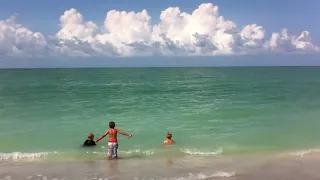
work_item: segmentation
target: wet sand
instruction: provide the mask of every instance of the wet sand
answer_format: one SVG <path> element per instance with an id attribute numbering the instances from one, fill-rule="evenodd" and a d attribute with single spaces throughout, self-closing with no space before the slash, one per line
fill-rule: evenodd
<path id="1" fill-rule="evenodd" d="M 71 161 L 67 162 L 59 161 L 54 162 L 52 161 L 21 161 L 17 162 L 9 161 L 3 161 L 0 165 L 0 180 L 21 180 L 25 179 L 36 180 L 74 180 L 104 180 L 108 179 L 125 180 L 142 180 L 153 179 L 162 180 L 166 179 L 173 180 L 177 179 L 182 180 L 186 179 L 191 180 L 204 179 L 221 180 L 219 179 L 232 180 L 320 180 L 320 153 L 312 153 L 302 157 L 298 155 L 286 154 L 253 155 L 231 156 L 226 157 L 222 156 L 192 157 L 170 158 L 172 157 L 162 158 L 150 158 L 138 159 L 140 158 L 114 160 L 110 161 L 104 160 Z"/>

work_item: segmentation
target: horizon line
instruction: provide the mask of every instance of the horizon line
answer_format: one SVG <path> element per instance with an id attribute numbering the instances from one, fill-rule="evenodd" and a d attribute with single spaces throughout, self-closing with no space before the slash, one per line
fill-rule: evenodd
<path id="1" fill-rule="evenodd" d="M 0 67 L 0 70 L 45 70 L 64 69 L 135 69 L 146 69 L 151 68 L 149 69 L 162 68 L 258 68 L 271 67 L 275 68 L 280 67 L 299 67 L 303 68 L 308 67 L 320 67 L 320 65 L 243 65 L 227 66 L 229 65 L 223 66 L 224 65 L 220 66 L 97 66 L 87 67 L 89 66 L 83 67 L 35 67 L 12 67 L 4 68 Z"/>

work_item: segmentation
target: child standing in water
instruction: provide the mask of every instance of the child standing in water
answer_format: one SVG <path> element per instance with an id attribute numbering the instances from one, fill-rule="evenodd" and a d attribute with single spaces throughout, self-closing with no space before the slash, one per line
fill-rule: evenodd
<path id="1" fill-rule="evenodd" d="M 167 139 L 164 141 L 165 146 L 166 145 L 171 145 L 176 143 L 172 140 L 172 134 L 168 132 L 166 136 Z"/>
<path id="2" fill-rule="evenodd" d="M 115 122 L 111 122 L 110 121 L 109 126 L 110 129 L 103 134 L 100 138 L 96 140 L 96 144 L 97 143 L 106 136 L 109 135 L 108 148 L 108 159 L 114 158 L 118 158 L 117 151 L 118 148 L 117 133 L 119 133 L 126 136 L 131 137 L 133 136 L 131 135 L 121 131 L 119 129 L 115 129 Z"/>

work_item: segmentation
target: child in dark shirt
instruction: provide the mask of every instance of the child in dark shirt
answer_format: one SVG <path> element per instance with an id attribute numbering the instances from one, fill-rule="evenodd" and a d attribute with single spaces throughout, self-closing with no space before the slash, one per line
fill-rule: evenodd
<path id="1" fill-rule="evenodd" d="M 94 134 L 93 133 L 89 133 L 88 138 L 84 143 L 83 146 L 95 146 L 96 144 L 94 140 L 93 141 L 94 137 Z"/>

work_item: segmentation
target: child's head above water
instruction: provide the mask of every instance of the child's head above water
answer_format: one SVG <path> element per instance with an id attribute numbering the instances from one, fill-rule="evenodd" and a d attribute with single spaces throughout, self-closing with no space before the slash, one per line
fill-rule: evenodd
<path id="1" fill-rule="evenodd" d="M 115 122 L 111 121 L 110 123 L 109 121 L 109 128 L 114 129 L 115 127 Z"/>
<path id="2" fill-rule="evenodd" d="M 89 133 L 88 135 L 88 139 L 93 140 L 94 138 L 94 134 L 93 133 Z"/>
<path id="3" fill-rule="evenodd" d="M 168 145 L 176 143 L 172 140 L 172 134 L 168 132 L 166 135 L 166 139 L 167 138 L 164 142 L 164 144 Z"/>
<path id="4" fill-rule="evenodd" d="M 85 141 L 83 145 L 84 147 L 95 146 L 96 144 L 94 140 L 94 134 L 93 133 L 89 133 L 88 135 L 88 139 L 86 140 Z"/>

